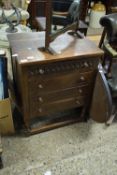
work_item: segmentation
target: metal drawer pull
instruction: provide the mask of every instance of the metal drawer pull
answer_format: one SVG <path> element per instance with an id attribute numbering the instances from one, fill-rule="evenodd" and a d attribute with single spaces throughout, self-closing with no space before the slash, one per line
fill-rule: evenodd
<path id="1" fill-rule="evenodd" d="M 42 112 L 42 108 L 40 108 L 37 110 L 41 113 Z"/>
<path id="2" fill-rule="evenodd" d="M 83 75 L 82 77 L 81 75 L 80 80 L 84 81 L 85 79 Z"/>
<path id="3" fill-rule="evenodd" d="M 76 104 L 80 105 L 80 101 L 78 100 L 76 100 Z"/>
<path id="4" fill-rule="evenodd" d="M 38 88 L 42 89 L 43 87 L 41 83 L 40 85 L 39 83 Z"/>
<path id="5" fill-rule="evenodd" d="M 39 102 L 43 102 L 43 98 L 41 97 L 38 98 Z"/>
<path id="6" fill-rule="evenodd" d="M 83 92 L 82 89 L 78 89 L 79 93 L 82 93 Z"/>
<path id="7" fill-rule="evenodd" d="M 39 73 L 42 74 L 44 74 L 44 70 L 43 69 L 39 69 Z"/>
<path id="8" fill-rule="evenodd" d="M 86 67 L 90 67 L 89 66 L 87 62 L 84 62 L 84 66 Z"/>

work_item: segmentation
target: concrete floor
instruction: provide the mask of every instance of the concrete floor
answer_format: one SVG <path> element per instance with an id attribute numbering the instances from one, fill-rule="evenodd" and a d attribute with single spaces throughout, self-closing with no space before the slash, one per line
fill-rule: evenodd
<path id="1" fill-rule="evenodd" d="M 19 136 L 5 137 L 2 138 L 3 148 L 3 158 L 4 168 L 0 171 L 0 175 L 117 175 L 117 124 L 113 123 L 110 127 L 107 127 L 103 124 L 99 124 L 94 122 L 90 120 L 88 123 L 79 123 L 71 125 L 39 134 L 28 137 Z"/>

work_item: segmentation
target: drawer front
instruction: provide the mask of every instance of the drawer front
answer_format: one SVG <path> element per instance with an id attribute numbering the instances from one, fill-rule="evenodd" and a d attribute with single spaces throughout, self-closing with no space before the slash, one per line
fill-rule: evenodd
<path id="1" fill-rule="evenodd" d="M 60 100 L 55 102 L 44 104 L 36 104 L 32 102 L 33 105 L 30 108 L 30 117 L 31 119 L 36 117 L 39 116 L 44 116 L 53 114 L 57 112 L 63 111 L 69 109 L 71 109 L 75 107 L 79 107 L 83 105 L 85 101 L 85 98 L 83 97 L 72 97 L 74 98 L 63 99 L 65 100 Z"/>
<path id="2" fill-rule="evenodd" d="M 88 84 L 88 83 L 93 81 L 95 77 L 95 73 L 92 71 L 84 73 L 80 73 L 76 71 L 75 72 L 71 72 L 66 74 L 63 74 L 61 77 L 60 75 L 56 76 L 38 77 L 40 78 L 36 77 L 35 77 L 29 81 L 29 91 L 33 92 L 33 91 L 37 93 L 38 92 L 42 94 L 46 92 L 50 92 L 66 89 L 74 87 L 76 87 L 80 84 L 84 83 Z"/>
<path id="3" fill-rule="evenodd" d="M 55 113 L 76 107 L 83 106 L 85 103 L 86 96 L 88 99 L 93 86 L 92 85 L 94 81 L 96 73 L 97 61 L 94 60 L 96 59 L 92 59 L 93 61 L 86 62 L 85 59 L 84 59 L 73 61 L 58 62 L 45 65 L 39 65 L 31 67 L 29 67 L 28 76 L 28 87 L 30 112 L 30 118 L 34 118 L 38 116 L 50 115 Z"/>
<path id="4" fill-rule="evenodd" d="M 39 104 L 43 104 L 48 103 L 60 100 L 74 97 L 81 96 L 85 96 L 90 93 L 92 88 L 91 89 L 92 85 L 92 83 L 89 87 L 89 85 L 84 85 L 80 86 L 65 90 L 57 91 L 55 91 L 51 93 L 44 92 L 46 93 L 41 93 L 38 91 L 39 92 L 34 91 L 30 91 L 29 97 L 30 105 L 31 107 L 32 105 L 32 103 L 36 103 L 37 105 L 37 102 L 39 106 Z"/>
<path id="5" fill-rule="evenodd" d="M 41 76 L 57 74 L 64 74 L 66 72 L 71 72 L 75 70 L 80 72 L 84 72 L 91 71 L 97 69 L 97 66 L 99 62 L 99 58 L 78 58 L 78 59 L 77 61 L 77 57 L 76 60 L 74 60 L 60 61 L 51 63 L 35 65 L 36 66 L 31 65 L 28 69 L 28 73 L 29 79 L 33 79 L 34 76 Z"/>

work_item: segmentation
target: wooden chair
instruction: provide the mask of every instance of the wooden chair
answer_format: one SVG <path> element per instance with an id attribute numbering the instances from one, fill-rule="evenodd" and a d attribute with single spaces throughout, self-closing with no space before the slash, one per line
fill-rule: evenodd
<path id="1" fill-rule="evenodd" d="M 53 11 L 52 19 L 52 23 L 54 26 L 54 30 L 57 30 L 57 26 L 62 26 L 63 28 L 67 26 L 77 20 L 79 21 L 79 30 L 86 35 L 88 26 L 82 21 L 79 20 L 80 14 L 80 10 L 81 6 L 80 2 L 82 1 L 78 0 L 77 1 L 73 1 L 70 6 L 68 10 L 69 11 L 63 12 Z M 45 26 L 46 22 L 46 18 L 44 17 L 36 17 L 37 31 L 47 30 L 45 28 L 46 24 Z"/>

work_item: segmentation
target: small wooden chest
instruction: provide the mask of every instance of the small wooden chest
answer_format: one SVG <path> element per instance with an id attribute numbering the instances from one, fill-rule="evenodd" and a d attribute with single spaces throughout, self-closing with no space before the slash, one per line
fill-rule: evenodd
<path id="1" fill-rule="evenodd" d="M 34 132 L 41 131 L 55 127 L 60 125 L 67 124 L 74 121 L 67 119 L 66 122 L 63 122 L 51 124 L 51 123 L 47 126 L 40 127 L 36 128 L 32 128 L 31 125 L 32 121 L 36 118 L 40 120 L 46 116 L 50 116 L 59 112 L 75 108 L 82 107 L 81 118 L 84 119 L 84 114 L 89 108 L 96 76 L 99 60 L 103 53 L 94 43 L 85 38 L 81 39 L 74 37 L 72 41 L 68 46 L 61 54 L 53 55 L 38 49 L 44 45 L 44 40 L 40 33 L 29 33 L 27 34 L 14 34 L 9 36 L 9 40 L 11 45 L 14 78 L 14 82 L 16 102 L 17 105 L 23 115 L 23 118 L 25 125 L 30 132 Z M 58 48 L 61 43 L 57 40 Z"/>

